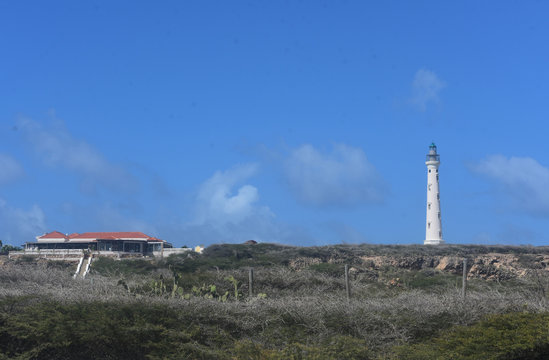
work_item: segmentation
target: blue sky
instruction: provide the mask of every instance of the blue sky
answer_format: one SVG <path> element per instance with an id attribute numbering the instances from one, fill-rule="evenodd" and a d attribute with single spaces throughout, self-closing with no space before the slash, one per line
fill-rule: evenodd
<path id="1" fill-rule="evenodd" d="M 443 231 L 447 243 L 547 244 L 549 237 L 549 154 L 547 150 L 549 82 L 548 3 L 499 1 L 476 2 L 398 1 L 371 2 L 357 1 L 168 1 L 164 2 L 126 1 L 21 1 L 0 3 L 0 240 L 17 245 L 45 232 L 140 231 L 165 239 L 177 246 L 255 240 L 300 245 L 339 243 L 423 243 L 425 228 L 426 176 L 425 155 L 432 140 L 441 154 L 440 178 Z"/>

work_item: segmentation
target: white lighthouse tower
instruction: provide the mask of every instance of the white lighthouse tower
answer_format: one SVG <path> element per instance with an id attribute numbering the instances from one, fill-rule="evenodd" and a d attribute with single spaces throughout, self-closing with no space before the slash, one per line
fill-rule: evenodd
<path id="1" fill-rule="evenodd" d="M 426 157 L 426 163 L 428 169 L 427 180 L 427 203 L 426 226 L 426 236 L 424 242 L 425 245 L 436 245 L 445 243 L 442 237 L 441 215 L 439 185 L 439 177 L 438 168 L 440 164 L 440 155 L 437 153 L 437 146 L 433 142 L 429 147 L 429 152 Z"/>

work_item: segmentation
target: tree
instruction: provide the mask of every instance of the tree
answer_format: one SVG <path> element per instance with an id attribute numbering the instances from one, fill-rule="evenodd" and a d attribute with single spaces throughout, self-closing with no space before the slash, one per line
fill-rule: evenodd
<path id="1" fill-rule="evenodd" d="M 0 251 L 2 253 L 6 253 L 10 251 L 19 251 L 23 249 L 20 247 L 9 245 L 4 245 L 2 246 L 1 246 Z M 0 241 L 0 246 L 1 244 L 1 242 Z"/>

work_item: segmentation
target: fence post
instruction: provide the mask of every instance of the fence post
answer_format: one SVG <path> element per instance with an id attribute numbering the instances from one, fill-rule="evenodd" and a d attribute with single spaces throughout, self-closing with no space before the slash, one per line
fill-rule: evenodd
<path id="1" fill-rule="evenodd" d="M 466 295 L 467 281 L 467 260 L 465 257 L 463 260 L 463 266 L 462 285 L 462 296 L 465 300 Z"/>
<path id="2" fill-rule="evenodd" d="M 345 268 L 345 279 L 346 291 L 347 299 L 349 300 L 351 296 L 351 292 L 349 280 L 349 267 L 346 263 Z"/>
<path id="3" fill-rule="evenodd" d="M 249 297 L 253 297 L 253 268 L 250 268 L 249 271 Z"/>

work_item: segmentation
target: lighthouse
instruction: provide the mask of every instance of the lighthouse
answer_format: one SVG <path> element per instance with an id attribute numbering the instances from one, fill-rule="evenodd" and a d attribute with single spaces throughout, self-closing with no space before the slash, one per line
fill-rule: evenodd
<path id="1" fill-rule="evenodd" d="M 427 177 L 427 201 L 426 224 L 426 234 L 424 242 L 425 245 L 434 245 L 443 244 L 441 218 L 439 182 L 439 173 L 438 168 L 440 164 L 440 155 L 438 154 L 436 145 L 433 142 L 429 147 L 429 151 L 426 157 L 426 165 L 428 170 Z"/>

